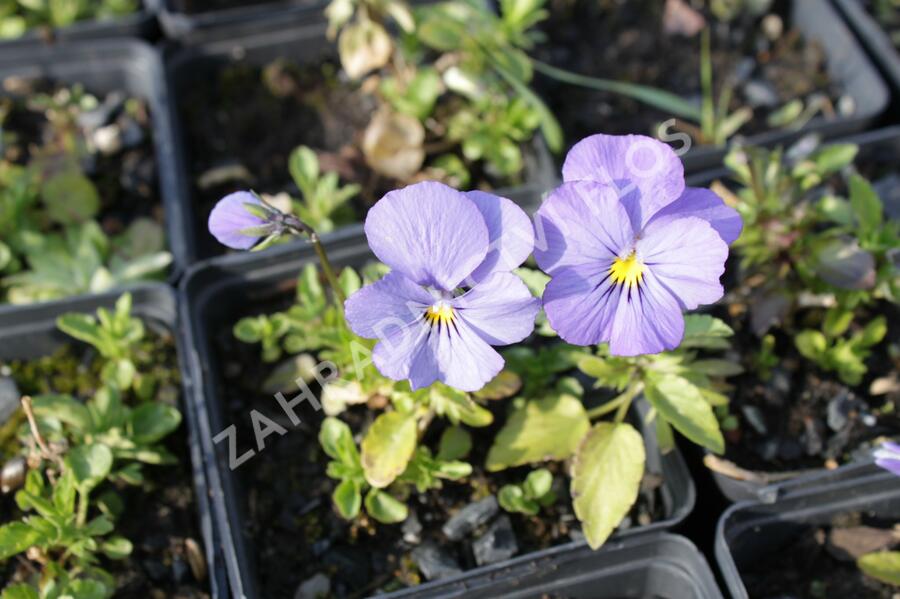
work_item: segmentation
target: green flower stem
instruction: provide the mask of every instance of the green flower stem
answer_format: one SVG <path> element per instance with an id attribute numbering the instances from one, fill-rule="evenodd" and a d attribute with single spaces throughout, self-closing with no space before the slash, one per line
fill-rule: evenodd
<path id="1" fill-rule="evenodd" d="M 587 415 L 589 419 L 594 420 L 614 411 L 616 411 L 616 422 L 622 422 L 632 401 L 643 389 L 643 383 L 639 381 L 633 383 L 622 393 L 608 402 L 587 411 Z"/>
<path id="2" fill-rule="evenodd" d="M 89 492 L 83 492 L 79 490 L 78 493 L 78 499 L 76 519 L 76 523 L 80 528 L 86 524 L 89 504 Z"/>
<path id="3" fill-rule="evenodd" d="M 535 59 L 530 58 L 535 70 L 547 76 L 558 80 L 562 82 L 625 96 L 674 115 L 697 122 L 702 119 L 702 112 L 698 107 L 675 94 L 649 86 L 587 76 L 575 73 L 555 67 Z"/>
<path id="4" fill-rule="evenodd" d="M 711 45 L 709 28 L 704 28 L 701 33 L 701 73 L 702 104 L 701 113 L 701 129 L 704 136 L 709 140 L 715 140 L 716 136 L 716 116 L 714 107 L 712 73 L 711 49 Z"/>
<path id="5" fill-rule="evenodd" d="M 338 281 L 336 274 L 324 248 L 317 235 L 314 232 L 309 235 L 314 247 L 321 266 L 328 282 L 332 289 L 336 302 L 336 306 L 343 319 L 343 306 L 346 299 Z"/>

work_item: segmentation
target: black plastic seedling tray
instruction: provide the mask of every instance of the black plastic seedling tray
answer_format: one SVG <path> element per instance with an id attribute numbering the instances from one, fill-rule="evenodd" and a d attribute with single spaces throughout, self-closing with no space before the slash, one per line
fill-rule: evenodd
<path id="1" fill-rule="evenodd" d="M 326 0 L 277 0 L 197 13 L 187 13 L 178 9 L 176 0 L 158 0 L 160 4 L 159 11 L 159 20 L 164 33 L 167 37 L 184 42 L 191 43 L 219 34 L 223 30 L 233 31 L 255 26 L 281 22 L 285 20 L 308 16 L 312 18 L 318 17 L 327 5 Z"/>
<path id="2" fill-rule="evenodd" d="M 888 36 L 878 23 L 866 10 L 859 0 L 832 0 L 836 5 L 869 53 L 892 87 L 894 94 L 900 94 L 900 52 L 893 44 Z"/>
<path id="3" fill-rule="evenodd" d="M 115 39 L 101 39 L 30 48 L 26 53 L 15 56 L 0 52 L 0 80 L 12 76 L 47 79 L 68 84 L 81 83 L 89 93 L 103 94 L 117 89 L 146 101 L 150 111 L 157 172 L 159 201 L 163 209 L 168 250 L 173 256 L 173 263 L 170 269 L 170 280 L 175 280 L 187 265 L 188 258 L 185 229 L 190 208 L 181 192 L 183 187 L 179 182 L 171 111 L 172 101 L 167 90 L 162 63 L 157 51 L 149 45 L 137 40 Z"/>
<path id="4" fill-rule="evenodd" d="M 653 533 L 610 542 L 596 552 L 587 547 L 551 549 L 539 557 L 522 556 L 459 581 L 441 583 L 431 586 L 426 594 L 413 589 L 395 594 L 398 598 L 414 597 L 476 599 L 543 599 L 549 597 L 564 597 L 568 599 L 718 599 L 722 596 L 704 556 L 687 538 L 666 533 Z"/>
<path id="5" fill-rule="evenodd" d="M 720 518 L 716 534 L 715 547 L 716 558 L 727 588 L 735 599 L 750 599 L 741 575 L 743 571 L 815 527 L 830 524 L 836 516 L 849 512 L 861 512 L 864 516 L 887 521 L 900 521 L 900 479 L 894 475 L 881 471 L 857 478 L 851 478 L 811 488 L 788 490 L 774 503 L 744 502 L 733 505 Z"/>
<path id="6" fill-rule="evenodd" d="M 199 81 L 213 80 L 224 67 L 230 64 L 264 65 L 280 57 L 307 64 L 335 58 L 334 43 L 328 41 L 325 35 L 326 25 L 319 15 L 314 21 L 305 24 L 247 27 L 243 33 L 225 36 L 221 39 L 194 44 L 175 51 L 167 58 L 167 72 L 173 97 L 184 97 L 187 91 Z M 533 151 L 525 153 L 525 166 L 526 180 L 524 185 L 498 190 L 494 193 L 511 199 L 528 210 L 535 209 L 539 204 L 543 193 L 551 188 L 558 176 L 542 137 L 537 134 L 532 145 Z M 199 199 L 192 196 L 190 185 L 191 150 L 185 125 L 184 112 L 175 115 L 177 120 L 176 137 L 178 141 L 176 160 L 179 182 L 184 186 L 179 191 L 195 205 Z M 193 257 L 203 259 L 213 255 L 221 248 L 208 233 L 205 221 L 201 223 L 195 211 L 188 209 L 185 215 L 192 237 L 189 241 L 188 252 Z M 357 238 L 362 232 L 362 223 L 339 228 L 324 238 Z M 304 139 L 297 139 L 297 145 L 304 143 Z M 279 190 L 256 190 L 271 192 Z"/>
<path id="7" fill-rule="evenodd" d="M 197 427 L 198 421 L 191 403 L 191 382 L 185 367 L 185 352 L 178 335 L 176 296 L 170 287 L 160 284 L 143 284 L 130 289 L 133 299 L 132 314 L 143 319 L 148 328 L 170 332 L 174 335 L 180 370 L 182 374 L 183 394 L 181 408 L 187 432 L 199 526 L 205 548 L 211 597 L 224 597 L 227 588 L 214 528 L 199 433 Z M 71 338 L 57 329 L 56 318 L 68 312 L 94 313 L 98 307 L 112 308 L 120 295 L 118 291 L 90 296 L 82 296 L 51 302 L 20 307 L 0 313 L 0 358 L 7 360 L 36 358 L 50 354 L 64 343 L 72 342 Z"/>
<path id="8" fill-rule="evenodd" d="M 236 596 L 255 598 L 260 596 L 253 564 L 254 540 L 244 534 L 246 492 L 237 474 L 230 470 L 227 443 L 213 444 L 212 438 L 231 424 L 227 407 L 223 405 L 222 366 L 217 358 L 214 331 L 230 330 L 237 317 L 250 306 L 292 296 L 298 272 L 303 265 L 315 261 L 315 255 L 310 245 L 278 247 L 262 254 L 235 254 L 207 261 L 191 269 L 180 285 L 182 331 L 190 359 L 191 378 L 194 384 L 193 399 L 199 417 L 200 437 L 203 442 L 218 535 L 221 539 L 232 593 Z M 638 403 L 634 421 L 642 429 L 647 447 L 647 469 L 663 476 L 662 496 L 666 517 L 648 526 L 632 528 L 612 538 L 618 540 L 638 534 L 674 527 L 685 518 L 694 505 L 696 492 L 681 454 L 676 450 L 664 456 L 659 453 L 654 429 L 643 424 L 642 405 Z M 361 237 L 331 240 L 327 245 L 329 256 L 337 268 L 349 265 L 358 267 L 374 258 Z M 533 553 L 521 558 L 537 560 L 546 555 L 562 555 L 585 547 L 584 542 L 575 542 L 549 550 Z M 454 583 L 464 584 L 472 577 L 481 576 L 484 569 L 475 569 L 455 579 Z M 429 598 L 436 584 L 431 583 L 415 587 L 414 592 Z"/>

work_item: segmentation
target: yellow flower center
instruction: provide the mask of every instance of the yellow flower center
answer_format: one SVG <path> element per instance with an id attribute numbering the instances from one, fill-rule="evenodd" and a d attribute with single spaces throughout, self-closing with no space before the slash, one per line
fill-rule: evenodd
<path id="1" fill-rule="evenodd" d="M 644 269 L 644 265 L 633 252 L 626 259 L 616 258 L 612 264 L 609 273 L 614 284 L 623 284 L 627 287 L 636 287 L 641 283 Z"/>
<path id="2" fill-rule="evenodd" d="M 444 302 L 439 302 L 429 307 L 425 313 L 425 318 L 428 323 L 432 325 L 447 325 L 453 322 L 455 317 L 453 308 L 448 304 Z"/>

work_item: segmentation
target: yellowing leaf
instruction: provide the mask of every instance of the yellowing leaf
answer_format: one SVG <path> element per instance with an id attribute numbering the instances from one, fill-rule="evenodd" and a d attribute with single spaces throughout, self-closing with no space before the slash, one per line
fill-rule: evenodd
<path id="1" fill-rule="evenodd" d="M 892 585 L 900 585 L 900 552 L 896 551 L 882 551 L 868 554 L 861 556 L 857 561 L 858 566 L 865 574 L 882 582 Z"/>
<path id="2" fill-rule="evenodd" d="M 362 442 L 362 463 L 366 480 L 372 487 L 385 488 L 404 471 L 413 454 L 416 444 L 416 421 L 412 416 L 395 411 L 381 414 L 373 423 Z"/>
<path id="3" fill-rule="evenodd" d="M 590 423 L 580 400 L 570 395 L 560 395 L 541 400 L 530 401 L 525 406 L 511 413 L 506 423 L 496 437 L 487 457 L 486 466 L 489 471 L 496 471 L 515 466 L 549 460 L 563 460 L 572 455 L 581 440 L 590 427 Z"/>
<path id="4" fill-rule="evenodd" d="M 575 513 L 583 525 L 583 530 L 589 545 L 594 549 L 599 548 L 628 513 L 637 498 L 644 470 L 645 452 L 643 438 L 630 424 L 601 422 L 592 428 L 578 449 L 573 463 L 571 489 Z"/>

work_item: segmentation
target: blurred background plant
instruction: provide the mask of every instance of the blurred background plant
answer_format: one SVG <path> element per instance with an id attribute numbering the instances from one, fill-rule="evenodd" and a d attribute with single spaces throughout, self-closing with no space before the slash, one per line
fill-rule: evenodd
<path id="1" fill-rule="evenodd" d="M 58 28 L 68 26 L 78 21 L 110 19 L 136 12 L 140 7 L 140 0 L 0 0 L 0 39 L 18 38 L 33 28 L 48 27 Z"/>

